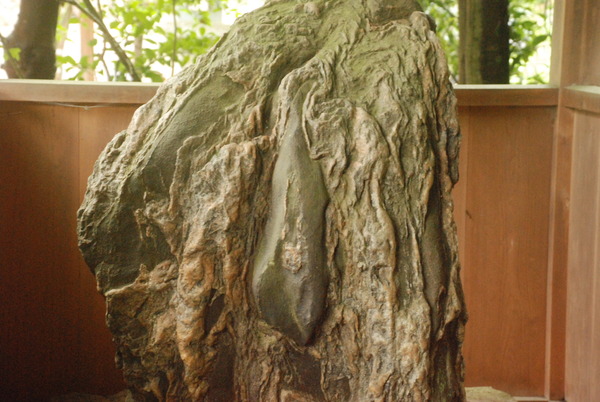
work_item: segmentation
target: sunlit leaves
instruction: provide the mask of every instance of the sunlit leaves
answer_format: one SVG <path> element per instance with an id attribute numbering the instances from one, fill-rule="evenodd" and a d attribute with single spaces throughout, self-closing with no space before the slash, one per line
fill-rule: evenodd
<path id="1" fill-rule="evenodd" d="M 206 1 L 190 0 L 105 0 L 94 3 L 111 34 L 117 41 L 131 62 L 139 76 L 146 81 L 162 81 L 201 54 L 206 52 L 218 39 L 217 35 L 208 32 L 206 28 L 210 25 L 210 13 L 218 10 L 222 2 L 215 0 Z M 117 81 L 131 79 L 126 69 L 114 54 L 110 46 L 105 45 L 109 41 L 97 30 L 95 40 L 90 43 L 94 50 L 93 61 L 82 58 L 78 61 L 69 56 L 59 56 L 58 62 L 72 79 L 82 79 L 84 71 L 93 67 L 98 75 L 102 75 L 109 80 Z M 79 18 L 73 17 L 68 23 L 83 23 Z M 59 27 L 63 32 L 67 27 Z"/>
<path id="2" fill-rule="evenodd" d="M 533 65 L 534 58 L 542 49 L 549 53 L 552 19 L 552 1 L 546 0 L 513 0 L 509 3 L 510 21 L 510 43 L 511 57 L 510 61 L 511 77 L 511 83 L 518 84 L 535 84 L 549 82 L 549 57 L 546 57 L 546 62 L 539 65 L 540 61 L 536 61 L 538 65 Z"/>
<path id="3" fill-rule="evenodd" d="M 527 84 L 546 83 L 549 79 L 549 51 L 551 36 L 553 0 L 510 0 L 509 5 L 510 48 L 511 52 L 510 59 L 510 82 L 514 84 Z M 459 62 L 458 57 L 459 37 L 458 0 L 420 0 L 425 10 L 437 22 L 437 32 L 448 59 L 449 66 L 454 81 L 458 81 Z M 541 52 L 548 53 L 543 57 L 539 56 Z"/>
<path id="4" fill-rule="evenodd" d="M 124 50 L 141 77 L 148 81 L 161 81 L 191 62 L 199 55 L 207 51 L 218 39 L 217 35 L 208 31 L 211 13 L 228 4 L 225 0 L 102 0 L 98 3 L 105 23 Z M 549 75 L 549 48 L 551 33 L 553 0 L 510 0 L 510 82 L 516 84 L 548 83 Z M 453 80 L 457 83 L 459 66 L 458 49 L 459 45 L 458 0 L 420 0 L 424 10 L 436 21 L 438 36 L 446 53 Z M 112 53 L 110 46 L 105 45 L 97 30 L 97 38 L 91 45 L 94 49 L 93 60 L 59 57 L 58 62 L 76 79 L 81 79 L 84 70 L 92 68 L 99 74 L 110 80 L 128 80 L 126 70 Z M 79 18 L 72 17 L 70 23 L 80 23 Z M 66 27 L 59 27 L 59 32 L 66 32 Z M 539 56 L 545 51 L 544 57 Z"/>
<path id="5" fill-rule="evenodd" d="M 458 12 L 458 5 L 457 0 L 421 0 L 421 3 L 426 13 L 433 18 L 437 25 L 437 35 L 446 54 L 452 78 L 454 82 L 458 82 L 459 61 L 458 57 L 459 39 Z"/>

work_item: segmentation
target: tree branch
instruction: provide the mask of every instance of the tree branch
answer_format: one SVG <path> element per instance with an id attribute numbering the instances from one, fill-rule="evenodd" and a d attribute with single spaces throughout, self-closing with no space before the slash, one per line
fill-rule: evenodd
<path id="1" fill-rule="evenodd" d="M 456 18 L 456 14 L 445 4 L 444 4 L 441 2 L 437 3 L 434 5 L 440 8 L 447 13 L 450 17 L 455 19 Z"/>
<path id="2" fill-rule="evenodd" d="M 103 19 L 99 12 L 89 0 L 83 0 L 83 5 L 75 0 L 64 0 L 65 2 L 73 5 L 90 18 L 94 22 L 98 25 L 103 34 L 105 39 L 110 43 L 111 47 L 118 57 L 120 62 L 124 65 L 126 69 L 134 81 L 141 81 L 141 79 L 129 57 L 111 34 L 109 30 L 104 23 Z"/>

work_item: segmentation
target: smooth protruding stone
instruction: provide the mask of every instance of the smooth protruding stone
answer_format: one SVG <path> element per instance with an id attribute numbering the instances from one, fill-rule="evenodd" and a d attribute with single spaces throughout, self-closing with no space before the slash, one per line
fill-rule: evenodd
<path id="1" fill-rule="evenodd" d="M 253 292 L 263 318 L 269 323 L 283 332 L 299 344 L 304 345 L 309 341 L 323 312 L 327 285 L 325 237 L 325 210 L 327 195 L 319 165 L 316 161 L 311 159 L 302 124 L 302 107 L 306 95 L 300 91 L 293 98 L 293 104 L 284 106 L 280 113 L 287 115 L 287 119 L 281 119 L 281 144 L 273 172 L 270 210 L 254 264 L 253 281 Z"/>

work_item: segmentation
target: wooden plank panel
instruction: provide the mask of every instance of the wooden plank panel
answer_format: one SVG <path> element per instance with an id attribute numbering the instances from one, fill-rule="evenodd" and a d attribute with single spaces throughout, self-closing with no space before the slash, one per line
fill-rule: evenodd
<path id="1" fill-rule="evenodd" d="M 459 111 L 461 131 L 462 136 L 459 160 L 459 180 L 453 190 L 452 194 L 454 205 L 454 217 L 457 228 L 458 239 L 459 243 L 459 258 L 463 266 L 466 243 L 465 242 L 466 218 L 466 208 L 467 186 L 468 178 L 467 174 L 468 160 L 468 142 L 470 129 L 469 120 L 469 107 L 460 107 Z"/>
<path id="2" fill-rule="evenodd" d="M 556 208 L 553 216 L 555 231 L 553 248 L 552 274 L 560 272 L 557 267 L 568 265 L 567 280 L 565 374 L 566 398 L 571 401 L 585 401 L 600 400 L 600 361 L 600 344 L 598 331 L 600 326 L 599 261 L 600 227 L 600 183 L 599 160 L 600 148 L 600 100 L 598 89 L 600 85 L 600 37 L 597 32 L 600 21 L 600 10 L 597 0 L 583 0 L 577 1 L 557 0 L 557 17 L 555 21 L 560 27 L 558 44 L 561 48 L 554 52 L 553 67 L 560 76 L 554 74 L 553 83 L 561 82 L 559 125 L 567 131 L 562 134 L 563 156 L 568 162 L 558 159 L 559 163 L 565 165 L 571 162 L 571 178 L 564 178 L 565 169 L 557 169 L 569 188 L 561 182 L 557 174 Z M 548 380 L 550 395 L 556 395 L 556 379 L 551 378 L 557 370 L 553 369 Z M 552 369 L 556 346 L 551 342 L 548 346 L 550 354 L 548 365 Z M 559 298 L 564 297 L 558 284 L 551 284 Z M 565 252 L 564 239 L 568 235 L 568 248 Z M 568 138 L 571 134 L 574 138 L 572 149 Z M 553 328 L 550 334 L 554 340 L 557 332 Z M 565 223 L 565 212 L 570 212 L 569 218 Z M 573 150 L 572 158 L 566 151 Z M 554 307 L 551 315 L 556 318 Z"/>
<path id="3" fill-rule="evenodd" d="M 454 192 L 466 294 L 471 319 L 468 325 L 465 349 L 468 385 L 490 385 L 523 395 L 539 395 L 540 380 L 543 376 L 543 357 L 538 349 L 543 349 L 544 320 L 539 317 L 545 306 L 545 272 L 540 275 L 541 250 L 547 247 L 547 228 L 531 228 L 548 209 L 539 192 L 549 198 L 548 189 L 550 166 L 546 170 L 548 177 L 536 180 L 549 153 L 553 108 L 488 108 L 466 106 L 459 110 L 464 137 L 461 154 L 461 179 Z M 78 306 L 75 313 L 66 313 L 66 319 L 76 330 L 76 340 L 68 348 L 73 349 L 49 364 L 58 367 L 66 361 L 72 366 L 69 392 L 74 390 L 107 394 L 120 388 L 119 374 L 113 367 L 112 359 L 114 354 L 104 322 L 104 303 L 96 292 L 93 278 L 81 261 L 74 238 L 66 236 L 69 250 L 63 259 L 72 282 L 74 254 L 77 267 L 76 296 L 68 296 L 67 309 Z M 69 135 L 69 141 L 82 147 L 77 157 L 77 148 L 71 150 L 76 160 L 69 159 L 68 165 L 74 167 L 76 174 L 66 173 L 67 180 L 60 183 L 49 181 L 44 187 L 66 186 L 58 192 L 67 192 L 71 219 L 79 204 L 86 179 L 99 152 L 114 134 L 126 126 L 134 107 L 107 107 L 85 110 L 28 103 L 24 105 L 33 110 L 56 110 L 54 114 L 45 111 L 39 122 L 28 117 L 19 123 L 20 135 L 31 132 L 27 124 L 49 127 L 56 137 L 63 132 L 79 131 L 80 137 Z M 13 169 L 4 169 L 5 156 L 25 154 L 28 143 L 2 135 L 0 160 L 3 166 L 0 175 L 0 195 L 5 199 L 3 191 L 20 194 L 14 201 L 2 201 L 2 210 L 9 214 L 23 216 L 30 205 L 46 205 L 39 201 L 20 202 L 26 193 L 35 198 L 43 196 L 28 188 L 3 188 L 4 179 L 12 175 L 26 174 L 25 183 L 39 181 L 33 171 L 40 155 L 33 153 Z M 28 349 L 27 339 L 18 340 L 19 334 L 0 334 L 0 355 L 9 340 L 15 348 Z M 29 328 L 19 323 L 20 316 L 1 311 L 0 324 L 26 332 Z M 0 129 L 16 125 L 10 110 L 2 107 L 3 118 Z M 60 233 L 74 233 L 74 220 L 53 233 L 54 238 L 65 237 Z M 65 123 L 49 123 L 55 120 L 73 120 L 75 111 L 79 122 L 78 128 L 64 127 Z M 2 230 L 2 256 L 13 245 L 4 246 L 13 233 Z M 58 171 L 52 174 L 50 167 L 41 182 L 61 171 L 62 161 L 55 160 Z M 46 309 L 43 314 L 31 318 L 30 323 L 50 319 Z M 497 224 L 504 235 L 498 240 L 498 234 L 485 225 Z M 47 389 L 62 389 L 63 380 L 54 380 Z M 28 351 L 23 356 L 35 362 L 35 354 Z M 27 241 L 26 229 L 16 240 Z M 49 217 L 51 226 L 58 217 Z M 523 240 L 529 235 L 533 236 L 530 241 Z M 25 382 L 25 377 L 13 383 Z M 31 266 L 26 258 L 22 263 Z M 17 251 L 11 258 L 17 260 Z M 28 223 L 29 231 L 35 226 Z M 493 201 L 480 203 L 494 197 Z M 15 290 L 18 297 L 24 296 Z"/>
<path id="4" fill-rule="evenodd" d="M 2 396 L 12 400 L 43 400 L 54 392 L 67 391 L 70 379 L 77 376 L 76 369 L 69 363 L 74 360 L 76 351 L 73 347 L 77 342 L 77 309 L 74 297 L 77 290 L 78 258 L 72 251 L 72 245 L 75 241 L 75 219 L 73 212 L 78 196 L 72 184 L 77 183 L 77 112 L 60 110 L 56 107 L 17 103 L 2 105 L 0 117 L 0 143 L 1 159 L 0 178 L 1 222 L 6 229 L 1 234 L 0 304 L 2 309 L 0 362 L 4 363 Z"/>
<path id="5" fill-rule="evenodd" d="M 600 160 L 600 117 L 584 114 L 576 114 L 573 147 L 573 167 L 571 179 L 571 203 L 569 249 L 566 356 L 566 396 L 569 401 L 591 401 L 600 399 L 600 389 L 596 386 L 600 373 L 600 351 L 598 341 L 600 330 L 600 306 L 598 290 L 600 286 L 600 258 L 598 254 L 600 213 Z"/>
<path id="6" fill-rule="evenodd" d="M 0 303 L 2 307 L 0 319 L 0 361 L 5 367 L 0 393 L 7 400 L 45 400 L 51 396 L 77 391 L 110 393 L 122 389 L 123 384 L 113 362 L 113 355 L 98 355 L 93 349 L 101 350 L 103 345 L 112 343 L 107 330 L 101 331 L 90 323 L 103 321 L 103 301 L 93 293 L 82 293 L 81 282 L 82 270 L 75 229 L 79 195 L 78 109 L 28 103 L 1 103 L 0 108 L 0 193 L 2 230 L 0 234 L 0 252 L 2 264 L 0 271 Z M 89 318 L 81 308 L 88 303 L 91 296 L 101 308 Z"/>
<path id="7" fill-rule="evenodd" d="M 546 376 L 545 395 L 552 400 L 560 400 L 564 398 L 565 352 L 567 281 L 569 218 L 569 212 L 572 152 L 573 112 L 565 108 L 560 108 L 557 119 L 557 126 L 554 133 L 550 222 L 547 301 L 546 352 Z"/>
<path id="8" fill-rule="evenodd" d="M 464 351 L 466 360 L 466 380 L 468 386 L 490 385 L 516 395 L 527 396 L 542 396 L 544 391 L 544 374 L 548 225 L 554 108 L 501 108 L 471 108 L 470 121 L 467 202 L 466 254 L 463 279 L 470 318 L 467 328 Z"/>

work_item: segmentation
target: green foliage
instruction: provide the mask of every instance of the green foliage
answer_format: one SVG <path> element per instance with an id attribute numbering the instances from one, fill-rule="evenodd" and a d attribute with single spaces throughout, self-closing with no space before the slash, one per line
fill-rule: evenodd
<path id="1" fill-rule="evenodd" d="M 94 0 L 60 0 L 66 5 L 78 10 L 94 19 L 96 38 L 88 44 L 94 48 L 93 56 L 84 56 L 77 60 L 70 56 L 57 54 L 57 62 L 69 79 L 83 80 L 87 71 L 92 71 L 110 81 L 140 80 L 151 81 L 162 81 L 205 52 L 218 40 L 218 35 L 210 31 L 210 13 L 226 7 L 231 0 Z M 510 0 L 510 12 L 511 84 L 532 84 L 549 82 L 549 50 L 551 34 L 553 0 Z M 453 81 L 458 82 L 459 62 L 458 51 L 459 43 L 458 0 L 421 0 L 424 10 L 436 21 L 438 36 L 447 56 Z M 58 23 L 57 38 L 59 44 L 67 35 L 69 24 L 88 24 L 89 20 L 74 16 Z M 8 56 L 14 60 L 19 60 L 18 49 L 10 49 Z M 544 57 L 539 57 L 540 50 L 546 53 Z"/>
<path id="2" fill-rule="evenodd" d="M 453 82 L 458 82 L 459 62 L 458 51 L 459 47 L 458 0 L 420 0 L 425 12 L 435 20 L 437 27 L 437 34 L 446 55 L 451 75 Z"/>
<path id="3" fill-rule="evenodd" d="M 21 48 L 11 48 L 9 50 L 8 48 L 9 56 L 9 57 L 16 61 L 19 61 L 20 59 Z"/>
<path id="4" fill-rule="evenodd" d="M 510 67 L 511 75 L 510 80 L 512 84 L 532 84 L 547 83 L 549 79 L 549 52 L 552 24 L 552 11 L 553 0 L 510 0 L 509 5 L 510 48 L 511 52 L 510 61 Z M 459 38 L 458 0 L 420 0 L 424 10 L 437 22 L 437 32 L 448 59 L 450 70 L 454 81 L 458 82 L 459 60 L 458 54 Z M 545 57 L 535 57 L 542 51 L 548 53 L 545 61 L 539 61 Z"/>
<path id="5" fill-rule="evenodd" d="M 512 0 L 509 4 L 510 47 L 511 53 L 510 60 L 511 84 L 534 84 L 547 83 L 549 79 L 549 56 L 545 63 L 535 62 L 534 58 L 538 52 L 544 49 L 549 55 L 552 27 L 552 8 L 553 2 L 549 0 Z"/>
<path id="6" fill-rule="evenodd" d="M 110 0 L 98 1 L 91 12 L 89 8 L 91 3 L 79 0 L 71 0 L 66 2 L 75 6 L 93 18 L 95 13 L 100 17 L 108 33 L 96 28 L 96 38 L 88 44 L 94 48 L 93 57 L 82 56 L 78 61 L 69 56 L 58 56 L 57 60 L 71 79 L 80 80 L 84 78 L 85 72 L 91 70 L 111 81 L 125 81 L 135 79 L 132 68 L 140 80 L 159 82 L 179 70 L 199 55 L 205 52 L 218 40 L 218 36 L 205 29 L 211 24 L 210 11 L 218 10 L 220 3 L 216 0 L 205 1 L 193 0 Z M 68 23 L 87 23 L 82 18 L 74 17 Z M 121 49 L 121 56 L 111 41 L 110 35 Z M 59 33 L 68 29 L 64 26 L 58 29 Z"/>

